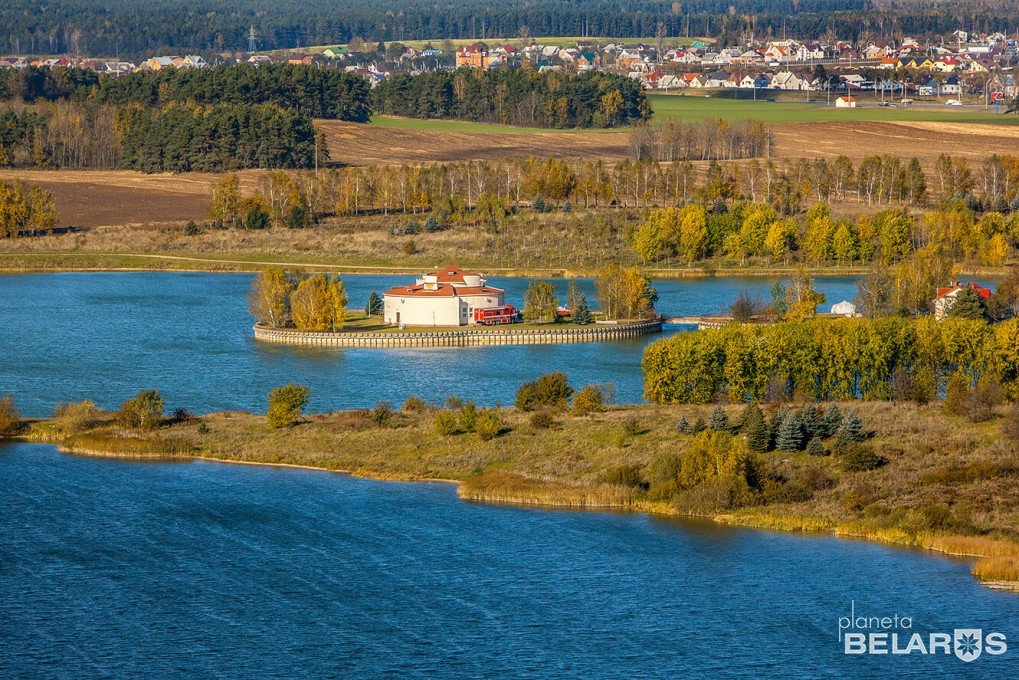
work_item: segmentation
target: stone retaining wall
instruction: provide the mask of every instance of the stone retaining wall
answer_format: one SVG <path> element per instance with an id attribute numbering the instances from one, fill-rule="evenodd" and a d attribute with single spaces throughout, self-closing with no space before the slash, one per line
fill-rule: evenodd
<path id="1" fill-rule="evenodd" d="M 559 326 L 540 330 L 504 328 L 423 331 L 417 332 L 309 332 L 286 329 L 271 328 L 259 325 L 254 325 L 254 336 L 258 340 L 271 343 L 313 347 L 391 348 L 410 347 L 458 347 L 487 345 L 556 344 L 619 340 L 659 332 L 663 329 L 660 320 L 617 325 Z"/>

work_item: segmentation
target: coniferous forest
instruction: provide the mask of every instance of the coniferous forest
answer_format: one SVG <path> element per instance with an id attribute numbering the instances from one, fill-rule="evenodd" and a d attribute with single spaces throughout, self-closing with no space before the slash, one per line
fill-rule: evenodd
<path id="1" fill-rule="evenodd" d="M 539 73 L 531 69 L 512 69 L 501 68 L 487 71 L 465 69 L 429 72 L 416 75 L 398 75 L 379 84 L 372 93 L 376 113 L 425 118 L 449 118 L 510 125 L 556 128 L 612 127 L 648 119 L 651 113 L 650 105 L 638 81 L 621 76 L 594 72 L 578 75 L 556 72 Z"/>
<path id="2" fill-rule="evenodd" d="M 424 39 L 513 37 L 525 26 L 532 36 L 654 37 L 660 24 L 669 35 L 725 37 L 752 25 L 758 35 L 818 35 L 832 27 L 833 13 L 838 12 L 836 31 L 844 38 L 855 38 L 866 31 L 877 35 L 947 33 L 963 24 L 969 30 L 990 30 L 998 26 L 1014 25 L 1019 19 L 1019 5 L 973 0 L 946 3 L 918 0 L 752 0 L 735 5 L 729 0 L 696 0 L 680 3 L 664 0 L 552 0 L 485 4 L 470 0 L 396 0 L 387 4 L 368 0 L 348 0 L 340 5 L 330 0 L 304 0 L 283 4 L 262 0 L 250 0 L 241 5 L 227 0 L 208 0 L 199 6 L 167 0 L 67 0 L 46 6 L 30 0 L 8 0 L 0 5 L 0 52 L 39 53 L 136 58 L 162 51 L 247 49 L 249 29 L 254 28 L 259 50 L 343 43 L 356 36 L 373 41 Z"/>

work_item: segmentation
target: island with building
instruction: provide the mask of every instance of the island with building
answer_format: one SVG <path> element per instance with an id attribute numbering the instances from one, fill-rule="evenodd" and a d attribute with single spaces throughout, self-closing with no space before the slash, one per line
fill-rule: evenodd
<path id="1" fill-rule="evenodd" d="M 654 310 L 655 291 L 636 269 L 609 268 L 598 280 L 604 309 L 592 312 L 585 295 L 572 282 L 564 304 L 559 304 L 554 285 L 546 281 L 531 281 L 520 308 L 507 301 L 506 290 L 491 285 L 482 273 L 463 270 L 453 264 L 419 276 L 413 283 L 392 286 L 380 296 L 373 292 L 363 312 L 347 312 L 348 299 L 339 276 L 302 275 L 269 268 L 257 277 L 249 299 L 256 340 L 281 344 L 326 347 L 449 347 L 479 345 L 544 344 L 621 340 L 662 331 L 662 318 Z"/>

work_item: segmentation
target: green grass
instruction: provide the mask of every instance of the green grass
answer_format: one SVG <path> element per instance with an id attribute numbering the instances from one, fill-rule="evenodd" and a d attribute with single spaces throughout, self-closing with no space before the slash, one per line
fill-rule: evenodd
<path id="1" fill-rule="evenodd" d="M 931 121 L 961 123 L 1019 124 L 1019 116 L 994 116 L 993 111 L 966 107 L 961 109 L 948 107 L 936 108 L 913 107 L 902 109 L 893 107 L 883 108 L 865 97 L 860 99 L 859 107 L 854 109 L 839 109 L 828 107 L 822 102 L 809 104 L 805 102 L 736 100 L 712 96 L 650 94 L 649 98 L 655 113 L 655 121 L 675 120 L 688 122 L 709 118 L 721 118 L 729 120 L 752 118 L 768 123 L 824 122 L 835 121 Z M 820 93 L 810 93 L 812 98 L 819 99 Z"/>
<path id="2" fill-rule="evenodd" d="M 693 122 L 707 118 L 719 118 L 730 120 L 756 119 L 772 124 L 811 122 L 858 121 L 912 122 L 917 121 L 1019 125 L 1019 115 L 995 116 L 993 111 L 975 107 L 951 108 L 912 107 L 903 109 L 878 107 L 874 101 L 863 97 L 857 109 L 836 109 L 819 101 L 820 93 L 810 93 L 815 102 L 809 104 L 804 101 L 769 101 L 735 100 L 716 96 L 649 94 L 656 122 L 671 120 Z M 549 134 L 605 132 L 617 132 L 623 128 L 567 130 L 512 126 L 452 120 L 419 119 L 380 115 L 373 117 L 371 124 L 384 127 L 413 130 L 460 133 L 490 133 Z"/>

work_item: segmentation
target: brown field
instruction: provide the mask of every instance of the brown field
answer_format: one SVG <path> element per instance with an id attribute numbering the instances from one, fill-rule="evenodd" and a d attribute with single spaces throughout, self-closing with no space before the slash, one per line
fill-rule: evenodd
<path id="1" fill-rule="evenodd" d="M 612 163 L 628 157 L 628 132 L 451 132 L 397 128 L 320 120 L 334 164 L 347 165 L 422 163 L 535 156 L 552 156 L 569 159 L 601 159 Z M 19 178 L 36 183 L 55 194 L 60 216 L 59 225 L 98 226 L 179 222 L 203 217 L 214 173 L 146 174 L 123 170 L 0 170 L 0 180 Z M 845 154 L 857 160 L 867 155 L 887 153 L 907 158 L 917 156 L 930 171 L 937 156 L 946 152 L 976 160 L 992 153 L 1014 153 L 1019 146 L 1019 127 L 939 122 L 887 122 L 859 121 L 772 124 L 776 158 L 829 157 Z M 250 193 L 258 183 L 259 171 L 241 172 L 242 189 Z"/>

